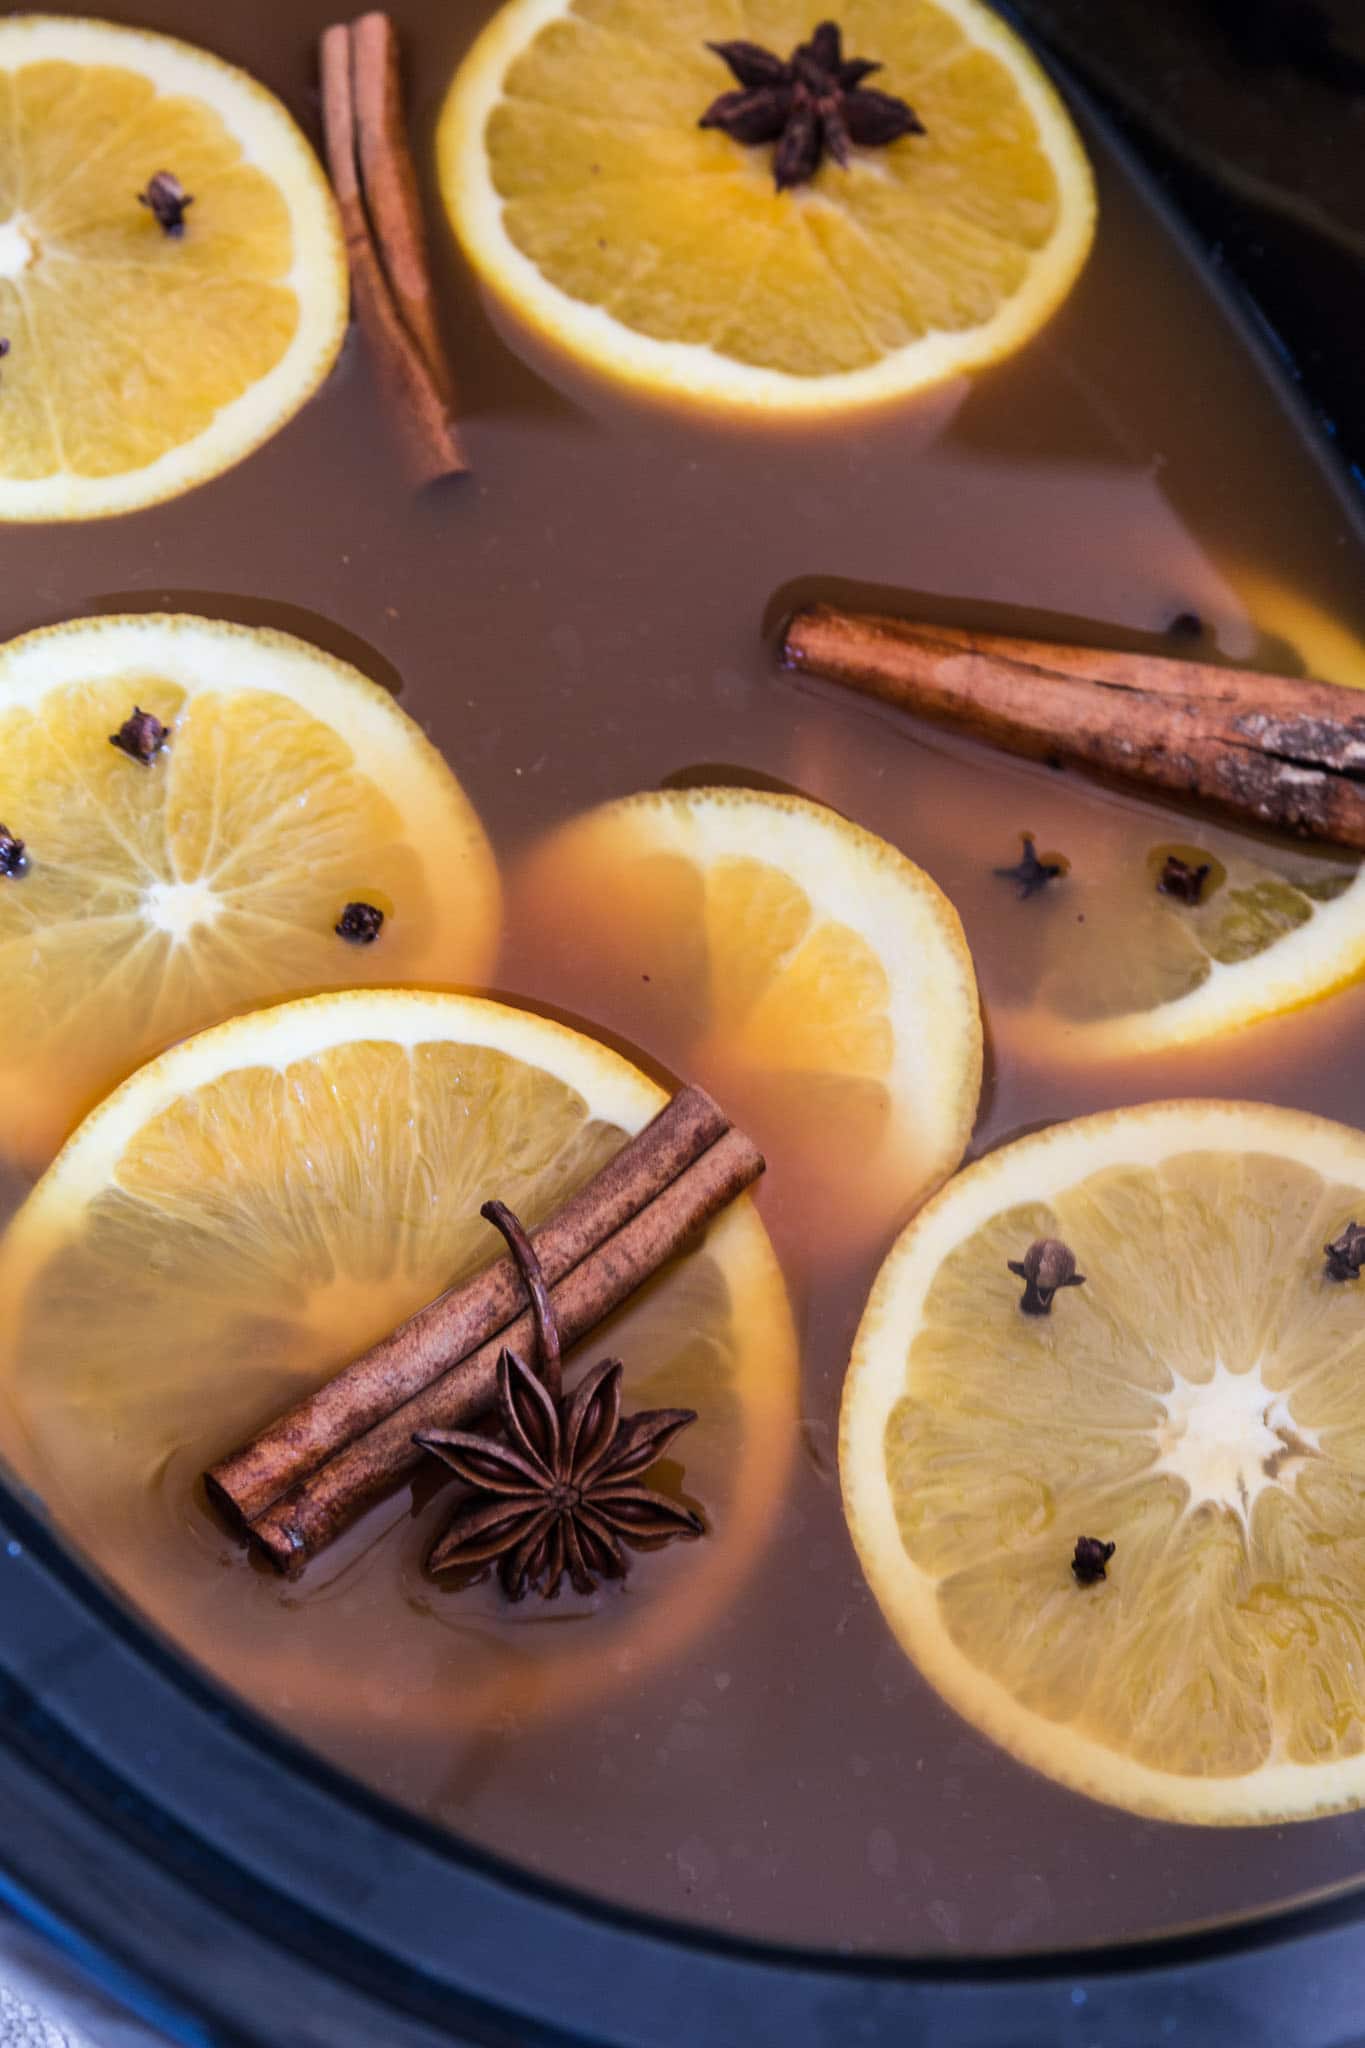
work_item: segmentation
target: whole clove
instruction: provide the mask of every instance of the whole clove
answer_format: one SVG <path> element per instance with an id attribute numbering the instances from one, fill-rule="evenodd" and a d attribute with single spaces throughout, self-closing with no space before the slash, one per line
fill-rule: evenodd
<path id="1" fill-rule="evenodd" d="M 1050 1314 L 1054 1295 L 1058 1290 L 1084 1285 L 1084 1276 L 1077 1272 L 1075 1258 L 1069 1247 L 1058 1239 L 1039 1239 L 1030 1246 L 1021 1261 L 1007 1261 L 1008 1270 L 1027 1283 L 1020 1304 L 1023 1313 L 1038 1316 Z"/>

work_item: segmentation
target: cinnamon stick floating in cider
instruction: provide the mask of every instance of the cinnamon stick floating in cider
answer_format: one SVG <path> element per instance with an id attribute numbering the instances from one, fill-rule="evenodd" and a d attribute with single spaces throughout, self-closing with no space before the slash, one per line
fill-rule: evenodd
<path id="1" fill-rule="evenodd" d="M 497 1359 L 503 1348 L 528 1349 L 534 1324 L 512 1262 L 501 1260 L 484 1274 L 435 1302 L 255 1442 L 205 1475 L 210 1495 L 279 1569 L 292 1576 L 358 1516 L 411 1473 L 424 1456 L 413 1437 L 421 1431 L 465 1425 L 489 1407 L 495 1397 Z M 764 1170 L 761 1156 L 700 1091 L 687 1090 L 532 1239 L 548 1272 L 561 1271 L 550 1292 L 566 1345 L 577 1342 L 649 1279 Z M 269 1505 L 245 1514 L 241 1504 L 269 1493 Z M 281 1491 L 274 1486 L 279 1473 L 292 1469 L 299 1475 Z M 585 1248 L 575 1264 L 566 1263 L 575 1249 Z"/>
<path id="2" fill-rule="evenodd" d="M 826 676 L 884 702 L 962 729 L 1017 754 L 1081 764 L 1138 786 L 1201 799 L 1246 822 L 1365 851 L 1365 695 L 1348 687 L 1145 654 L 1122 653 L 930 625 L 818 605 L 795 614 L 784 632 L 781 655 L 787 668 Z"/>
<path id="3" fill-rule="evenodd" d="M 467 468 L 454 415 L 453 379 L 439 331 L 415 171 L 404 133 L 396 33 L 387 15 L 371 12 L 350 25 L 334 24 L 321 36 L 320 62 L 324 134 L 329 172 L 342 219 L 356 310 L 371 356 L 382 400 L 395 427 L 412 481 L 420 487 Z"/>
<path id="4" fill-rule="evenodd" d="M 433 380 L 448 408 L 453 400 L 453 380 L 437 318 L 424 221 L 413 159 L 407 144 L 397 35 L 391 19 L 380 11 L 360 16 L 350 27 L 359 173 L 366 207 L 386 277 L 401 318 L 425 358 Z"/>
<path id="5" fill-rule="evenodd" d="M 484 1413 L 496 1398 L 497 1360 L 503 1348 L 528 1353 L 535 1334 L 529 1309 L 493 1338 L 286 1493 L 247 1527 L 252 1543 L 284 1574 L 292 1577 L 366 1510 L 414 1471 L 425 1454 L 415 1437 L 433 1430 L 462 1426 Z M 708 1222 L 760 1176 L 764 1160 L 743 1133 L 731 1130 L 618 1232 L 604 1242 L 550 1292 L 565 1348 L 577 1343 L 665 1265 Z"/>
<path id="6" fill-rule="evenodd" d="M 502 1331 L 527 1309 L 527 1295 L 515 1260 L 504 1255 L 460 1286 L 447 1291 L 259 1434 L 250 1444 L 217 1463 L 206 1477 L 217 1502 L 233 1519 L 249 1523 L 299 1480 L 447 1372 L 457 1362 Z M 723 1111 L 702 1089 L 684 1088 L 531 1238 L 546 1279 L 552 1288 L 652 1200 L 731 1128 Z"/>

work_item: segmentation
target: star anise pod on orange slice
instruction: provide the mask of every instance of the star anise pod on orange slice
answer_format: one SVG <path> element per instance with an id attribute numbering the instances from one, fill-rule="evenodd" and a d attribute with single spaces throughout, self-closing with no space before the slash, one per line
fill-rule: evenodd
<path id="1" fill-rule="evenodd" d="M 776 142 L 773 169 L 779 192 L 812 179 L 826 154 L 846 168 L 852 146 L 885 146 L 907 135 L 926 132 L 918 116 L 905 101 L 863 83 L 881 64 L 865 58 L 843 59 L 841 30 L 834 21 L 824 21 L 787 61 L 751 42 L 738 40 L 706 45 L 729 66 L 741 89 L 721 94 L 701 116 L 699 126 L 718 129 L 744 145 Z"/>
<path id="2" fill-rule="evenodd" d="M 434 1431 L 418 1439 L 472 1489 L 473 1498 L 458 1513 L 427 1559 L 430 1571 L 469 1570 L 496 1563 L 503 1592 L 515 1602 L 532 1586 L 546 1598 L 555 1597 L 566 1572 L 576 1593 L 589 1594 L 602 1578 L 620 1579 L 628 1571 L 626 1548 L 651 1548 L 676 1538 L 696 1538 L 705 1527 L 698 1516 L 640 1480 L 678 1433 L 697 1418 L 688 1410 L 660 1410 L 621 1418 L 621 1363 L 605 1359 L 590 1371 L 569 1398 L 557 1404 L 517 1354 L 504 1350 L 499 1361 L 498 1413 L 505 1441 L 466 1431 Z"/>
<path id="3" fill-rule="evenodd" d="M 502 1438 L 464 1430 L 432 1430 L 416 1439 L 462 1479 L 471 1494 L 426 1560 L 430 1572 L 469 1571 L 496 1564 L 504 1594 L 518 1602 L 532 1586 L 546 1598 L 555 1598 L 566 1573 L 576 1593 L 590 1594 L 599 1580 L 624 1578 L 628 1568 L 627 1549 L 650 1549 L 705 1533 L 701 1517 L 643 1482 L 643 1476 L 680 1432 L 697 1419 L 694 1410 L 666 1409 L 621 1416 L 621 1362 L 602 1360 L 567 1397 L 560 1392 L 559 1334 L 552 1303 L 533 1249 L 521 1226 L 501 1204 L 489 1203 L 482 1213 L 502 1230 L 522 1270 L 534 1312 L 545 1382 L 508 1348 L 499 1357 L 497 1411 Z"/>

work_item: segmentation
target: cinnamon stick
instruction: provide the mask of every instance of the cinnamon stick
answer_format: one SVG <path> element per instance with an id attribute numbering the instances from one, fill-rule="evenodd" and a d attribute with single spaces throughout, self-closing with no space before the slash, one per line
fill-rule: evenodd
<path id="1" fill-rule="evenodd" d="M 324 137 L 329 170 L 342 221 L 357 315 L 371 355 L 382 401 L 392 421 L 413 483 L 420 487 L 467 468 L 453 412 L 453 380 L 436 321 L 429 263 L 414 170 L 403 127 L 396 36 L 386 16 L 369 14 L 353 25 L 334 24 L 320 38 L 320 67 Z"/>
<path id="2" fill-rule="evenodd" d="M 359 171 L 366 207 L 384 271 L 400 317 L 427 362 L 434 383 L 448 406 L 453 402 L 453 378 L 438 323 L 424 221 L 413 160 L 406 141 L 398 41 L 392 21 L 383 12 L 369 12 L 350 25 Z"/>
<path id="3" fill-rule="evenodd" d="M 414 1398 L 342 1448 L 251 1522 L 247 1532 L 260 1553 L 286 1576 L 296 1577 L 310 1560 L 367 1509 L 411 1474 L 425 1455 L 415 1437 L 432 1430 L 466 1425 L 490 1407 L 495 1399 L 497 1359 L 505 1346 L 529 1356 L 534 1336 L 532 1316 L 528 1310 Z M 565 1347 L 582 1339 L 681 1250 L 698 1231 L 755 1180 L 763 1170 L 763 1159 L 745 1135 L 732 1128 L 655 1198 L 573 1269 L 551 1292 Z"/>
<path id="4" fill-rule="evenodd" d="M 527 1297 L 516 1262 L 506 1255 L 427 1305 L 394 1332 L 206 1474 L 206 1484 L 217 1505 L 239 1526 L 251 1522 L 292 1486 L 498 1334 L 527 1308 Z M 721 1108 L 703 1090 L 689 1086 L 681 1091 L 531 1238 L 548 1284 L 553 1287 L 664 1190 L 731 1127 Z"/>
<path id="5" fill-rule="evenodd" d="M 828 677 L 882 701 L 964 730 L 1018 754 L 1080 764 L 1138 786 L 1201 799 L 1243 821 L 1360 850 L 1365 849 L 1365 694 L 1343 686 L 1139 653 L 1125 653 L 928 625 L 819 605 L 795 614 L 783 634 L 782 655 L 787 667 Z"/>

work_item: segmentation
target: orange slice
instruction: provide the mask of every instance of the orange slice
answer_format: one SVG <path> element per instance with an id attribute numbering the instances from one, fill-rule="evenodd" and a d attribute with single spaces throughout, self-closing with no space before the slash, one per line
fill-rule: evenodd
<path id="1" fill-rule="evenodd" d="M 465 251 L 495 293 L 536 329 L 600 370 L 653 392 L 728 407 L 804 413 L 902 397 L 1018 349 L 1045 321 L 1071 287 L 1091 243 L 1096 203 L 1086 155 L 1057 94 L 1020 39 L 981 0 L 863 0 L 843 20 L 849 54 L 881 61 L 876 84 L 913 105 L 926 130 L 882 148 L 855 149 L 848 169 L 826 160 L 808 185 L 777 192 L 770 147 L 746 148 L 698 120 L 733 80 L 708 43 L 748 37 L 785 58 L 814 28 L 810 10 L 789 0 L 738 10 L 727 0 L 512 0 L 487 27 L 457 74 L 440 125 L 437 162 L 447 206 Z"/>
<path id="2" fill-rule="evenodd" d="M 842 1404 L 841 1467 L 846 1513 L 865 1571 L 890 1624 L 914 1661 L 959 1711 L 1026 1763 L 1103 1801 L 1189 1823 L 1269 1823 L 1358 1806 L 1365 1800 L 1365 1338 L 1359 1281 L 1330 1278 L 1323 1249 L 1365 1212 L 1365 1136 L 1305 1114 L 1251 1104 L 1180 1101 L 1094 1116 L 1028 1137 L 972 1165 L 927 1206 L 894 1248 L 875 1284 L 857 1336 Z M 1024 1314 L 1012 1262 L 1049 1237 L 1070 1247 L 1085 1283 L 1054 1295 L 1050 1314 Z M 1072 1561 L 1079 1537 L 1116 1546 L 1101 1580 L 1079 1584 Z"/>
<path id="3" fill-rule="evenodd" d="M 281 103 L 244 73 L 178 40 L 97 21 L 18 13 L 0 22 L 0 331 L 9 346 L 3 365 L 3 436 L 0 440 L 0 520 L 69 520 L 123 513 L 185 491 L 238 462 L 295 414 L 327 375 L 343 339 L 348 309 L 347 269 L 335 205 L 314 153 Z M 165 171 L 191 199 L 179 232 L 168 232 L 139 197 Z"/>
<path id="4" fill-rule="evenodd" d="M 291 1586 L 242 1562 L 197 1497 L 202 1469 L 441 1290 L 501 1251 L 478 1207 L 497 1194 L 534 1226 L 662 1106 L 661 1091 L 612 1051 L 531 1014 L 465 997 L 364 990 L 334 994 L 234 1020 L 175 1049 L 134 1076 L 84 1123 L 19 1214 L 0 1250 L 0 1448 L 73 1539 L 193 1655 L 270 1710 L 362 1752 L 396 1718 L 447 1757 L 451 1726 L 554 1705 L 615 1684 L 677 1648 L 729 1599 L 763 1549 L 795 1439 L 796 1351 L 783 1281 L 756 1210 L 741 1198 L 690 1253 L 609 1322 L 583 1363 L 609 1352 L 627 1363 L 626 1407 L 693 1406 L 699 1414 L 659 1479 L 702 1503 L 711 1529 L 702 1541 L 638 1560 L 625 1584 L 584 1604 L 568 1598 L 505 1610 L 495 1584 L 461 1593 L 424 1577 L 421 1562 L 452 1506 L 449 1488 L 431 1501 L 437 1466 Z M 354 1615 L 370 1613 L 383 1658 L 358 1669 Z"/>
<path id="5" fill-rule="evenodd" d="M 190 618 L 146 616 L 84 620 L 28 635 L 0 649 L 0 821 L 26 846 L 23 872 L 0 880 L 0 970 L 24 1030 L 9 1033 L 0 1052 L 0 1144 L 31 1162 L 46 1160 L 80 1114 L 143 1059 L 190 1032 L 260 1002 L 329 986 L 393 981 L 479 982 L 487 977 L 497 940 L 499 892 L 495 861 L 472 808 L 445 762 L 387 692 L 344 663 L 281 634 Z M 168 730 L 165 745 L 144 764 L 109 742 L 137 706 Z M 383 912 L 383 927 L 373 944 L 348 943 L 335 928 L 353 900 Z"/>
<path id="6" fill-rule="evenodd" d="M 958 1165 L 974 1120 L 982 1069 L 981 1025 L 972 962 L 955 911 L 925 873 L 885 842 L 815 803 L 780 795 L 724 787 L 651 793 L 609 803 L 548 835 L 516 879 L 523 928 L 541 934 L 544 957 L 565 950 L 576 987 L 592 990 L 595 1013 L 638 1039 L 677 1069 L 712 1085 L 783 1173 L 819 1197 L 822 1232 L 831 1243 L 884 1226 Z"/>

